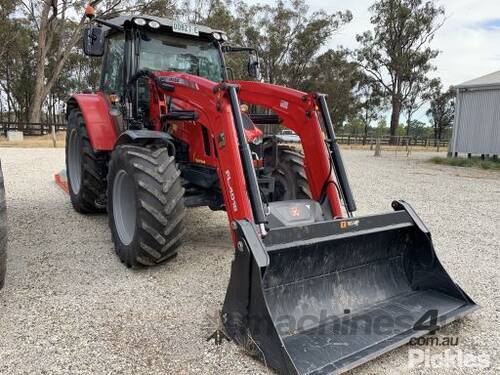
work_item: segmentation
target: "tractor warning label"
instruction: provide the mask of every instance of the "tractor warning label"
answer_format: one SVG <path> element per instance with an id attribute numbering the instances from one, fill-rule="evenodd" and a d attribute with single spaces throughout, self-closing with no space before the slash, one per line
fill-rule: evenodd
<path id="1" fill-rule="evenodd" d="M 349 221 L 345 220 L 340 222 L 340 228 L 343 229 L 347 229 L 360 226 L 359 225 L 359 220 L 353 220 Z"/>

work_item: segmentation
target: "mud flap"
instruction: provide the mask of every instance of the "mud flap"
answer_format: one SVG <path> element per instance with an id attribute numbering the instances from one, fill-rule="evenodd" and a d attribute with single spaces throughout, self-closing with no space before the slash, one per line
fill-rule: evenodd
<path id="1" fill-rule="evenodd" d="M 436 257 L 430 233 L 410 206 L 401 200 L 393 203 L 395 212 L 352 219 L 323 222 L 297 227 L 285 227 L 272 230 L 261 240 L 252 224 L 244 221 L 238 222 L 237 236 L 238 244 L 222 314 L 222 319 L 228 334 L 235 342 L 248 348 L 268 366 L 281 373 L 302 374 L 327 374 L 344 372 L 408 342 L 411 338 L 424 335 L 475 310 L 477 306 L 451 279 Z"/>

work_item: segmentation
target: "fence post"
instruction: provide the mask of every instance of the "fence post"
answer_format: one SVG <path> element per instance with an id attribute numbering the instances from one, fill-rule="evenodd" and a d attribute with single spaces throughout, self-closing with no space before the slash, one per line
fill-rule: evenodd
<path id="1" fill-rule="evenodd" d="M 381 155 L 381 148 L 380 139 L 378 136 L 376 139 L 376 144 L 374 156 L 376 157 L 380 157 Z"/>
<path id="2" fill-rule="evenodd" d="M 53 147 L 56 148 L 57 146 L 57 141 L 55 125 L 53 123 L 51 126 L 52 139 L 53 143 Z"/>

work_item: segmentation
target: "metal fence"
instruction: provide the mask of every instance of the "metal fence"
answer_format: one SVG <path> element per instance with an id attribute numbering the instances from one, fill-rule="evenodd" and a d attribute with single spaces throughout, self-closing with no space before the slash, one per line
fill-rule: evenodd
<path id="1" fill-rule="evenodd" d="M 378 138 L 381 145 L 406 146 L 415 146 L 427 148 L 443 148 L 448 147 L 449 139 L 436 139 L 433 137 L 398 136 L 393 136 L 387 135 L 379 136 L 373 133 L 366 136 L 365 135 L 345 133 L 341 131 L 336 134 L 338 143 L 346 145 L 375 145 Z M 282 127 L 272 124 L 257 125 L 265 134 L 281 135 Z M 300 139 L 296 136 L 287 136 L 286 137 L 289 142 L 300 142 Z"/>
<path id="2" fill-rule="evenodd" d="M 439 140 L 431 137 L 391 136 L 386 135 L 382 136 L 378 136 L 374 134 L 369 134 L 368 136 L 362 135 L 350 134 L 339 132 L 337 135 L 337 140 L 339 144 L 350 145 L 367 145 L 371 146 L 375 145 L 378 139 L 381 145 L 408 146 L 415 146 L 427 148 L 437 148 L 439 149 L 448 147 L 449 139 L 443 139 Z M 7 122 L 6 122 L 0 122 L 0 134 L 5 135 L 10 130 L 22 131 L 24 135 L 31 136 L 38 136 L 50 134 L 53 125 L 56 132 L 62 131 L 66 131 L 67 123 L 58 123 L 54 124 L 48 123 Z M 266 134 L 279 134 L 280 130 L 276 125 L 257 125 Z M 297 136 L 295 142 L 300 142 Z"/>
<path id="3" fill-rule="evenodd" d="M 447 147 L 449 143 L 449 139 L 441 139 L 441 140 L 428 137 L 395 136 L 366 136 L 346 134 L 338 134 L 337 139 L 338 143 L 349 145 L 374 145 L 377 141 L 377 137 L 381 145 L 409 146 L 430 147 L 438 147 L 440 148 Z"/>
<path id="4" fill-rule="evenodd" d="M 66 131 L 66 123 L 57 123 L 53 124 L 49 123 L 38 123 L 16 122 L 0 122 L 0 134 L 6 136 L 8 131 L 22 131 L 24 135 L 31 136 L 37 136 L 46 135 L 51 133 L 52 126 L 54 126 L 56 132 L 62 131 Z"/>

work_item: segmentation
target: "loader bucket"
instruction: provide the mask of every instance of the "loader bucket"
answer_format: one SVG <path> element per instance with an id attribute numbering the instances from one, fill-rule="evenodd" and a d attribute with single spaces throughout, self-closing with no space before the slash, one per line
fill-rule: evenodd
<path id="1" fill-rule="evenodd" d="M 436 257 L 429 231 L 406 202 L 393 202 L 394 213 L 322 222 L 307 225 L 272 229 L 262 240 L 258 235 L 253 224 L 245 221 L 238 222 L 237 236 L 238 244 L 222 314 L 222 320 L 227 333 L 235 342 L 248 348 L 267 365 L 280 373 L 301 374 L 322 374 L 341 373 L 359 365 L 463 316 L 477 308 L 476 304 L 453 282 Z"/>

